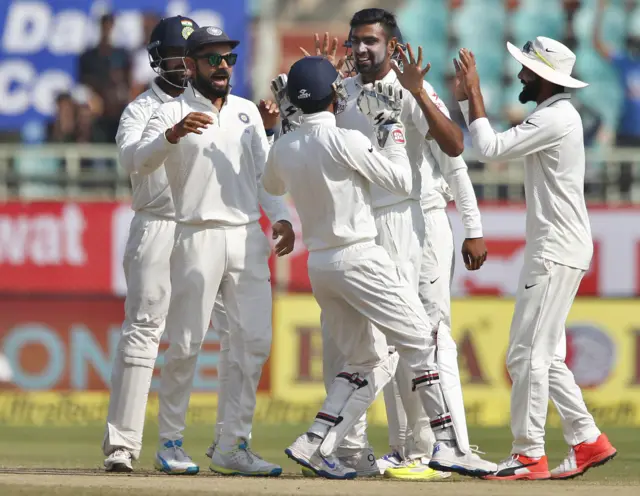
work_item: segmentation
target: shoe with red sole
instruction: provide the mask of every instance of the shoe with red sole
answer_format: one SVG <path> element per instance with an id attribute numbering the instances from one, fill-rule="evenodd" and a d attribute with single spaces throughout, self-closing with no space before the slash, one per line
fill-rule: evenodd
<path id="1" fill-rule="evenodd" d="M 551 475 L 549 471 L 547 457 L 543 456 L 539 458 L 532 458 L 518 454 L 514 454 L 509 458 L 504 460 L 498 464 L 498 470 L 493 474 L 482 477 L 487 480 L 543 480 L 550 479 Z"/>
<path id="2" fill-rule="evenodd" d="M 565 459 L 558 467 L 551 471 L 551 479 L 558 480 L 570 479 L 582 475 L 590 468 L 602 465 L 616 456 L 617 451 L 611 444 L 605 434 L 601 434 L 594 443 L 589 443 L 584 442 L 571 448 L 568 455 Z"/>

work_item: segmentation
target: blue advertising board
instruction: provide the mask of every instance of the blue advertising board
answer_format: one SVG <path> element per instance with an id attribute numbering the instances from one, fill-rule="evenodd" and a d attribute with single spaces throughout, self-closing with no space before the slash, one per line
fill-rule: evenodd
<path id="1" fill-rule="evenodd" d="M 14 131 L 33 121 L 45 121 L 50 119 L 55 109 L 55 98 L 59 93 L 73 89 L 76 84 L 78 58 L 83 52 L 97 43 L 99 30 L 98 23 L 100 16 L 107 12 L 113 12 L 116 19 L 112 40 L 115 46 L 137 51 L 143 43 L 142 17 L 145 12 L 153 12 L 163 17 L 181 14 L 191 17 L 201 26 L 217 26 L 223 28 L 231 37 L 243 41 L 236 50 L 239 56 L 239 63 L 235 66 L 232 81 L 234 94 L 250 97 L 245 75 L 249 62 L 249 26 L 245 0 L 30 0 L 1 0 L 0 5 L 0 131 Z"/>

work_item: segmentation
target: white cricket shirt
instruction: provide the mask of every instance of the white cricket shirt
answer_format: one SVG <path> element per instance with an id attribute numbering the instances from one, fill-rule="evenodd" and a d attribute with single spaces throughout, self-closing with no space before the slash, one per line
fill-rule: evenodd
<path id="1" fill-rule="evenodd" d="M 175 210 L 164 167 L 159 167 L 148 175 L 135 174 L 134 156 L 144 130 L 154 112 L 164 103 L 169 101 L 173 98 L 164 91 L 153 81 L 150 89 L 141 94 L 126 107 L 121 117 L 116 137 L 116 143 L 118 147 L 120 165 L 130 174 L 132 186 L 132 209 L 136 211 L 143 210 L 158 216 L 173 219 L 175 215 Z"/>
<path id="2" fill-rule="evenodd" d="M 443 152 L 435 141 L 426 139 L 429 129 L 428 123 L 417 101 L 410 93 L 403 89 L 402 109 L 400 119 L 405 128 L 407 153 L 412 167 L 414 184 L 411 198 L 420 200 L 423 209 L 445 208 L 452 199 L 456 199 L 456 206 L 462 217 L 466 238 L 482 237 L 481 219 L 474 191 L 468 175 L 466 163 L 461 157 L 451 158 Z M 359 75 L 344 80 L 348 98 L 344 111 L 337 114 L 338 126 L 349 129 L 357 129 L 372 140 L 376 139 L 372 125 L 367 117 L 357 108 L 357 100 L 362 88 L 362 79 Z M 396 197 L 387 191 L 373 186 L 372 193 L 375 208 L 396 204 L 406 199 Z M 423 81 L 423 86 L 430 98 L 446 116 L 451 117 L 447 108 L 428 81 Z M 381 81 L 386 84 L 400 85 L 395 72 L 391 70 Z"/>
<path id="3" fill-rule="evenodd" d="M 569 94 L 563 93 L 554 96 L 539 104 L 523 123 L 502 133 L 495 133 L 487 118 L 477 119 L 469 125 L 474 148 L 486 160 L 505 160 L 524 157 L 525 165 L 525 193 L 527 209 L 525 256 L 530 257 L 539 256 L 560 264 L 588 271 L 593 252 L 593 245 L 584 195 L 585 159 L 582 121 L 579 114 L 571 103 Z M 469 123 L 469 102 L 459 102 L 465 119 Z"/>
<path id="4" fill-rule="evenodd" d="M 372 211 L 372 202 L 369 188 L 372 183 L 393 193 L 405 200 L 412 190 L 412 174 L 405 148 L 393 146 L 393 157 L 387 158 L 377 151 L 368 138 L 358 131 L 337 128 L 334 114 L 328 112 L 304 115 L 302 124 L 295 130 L 279 138 L 271 149 L 263 180 L 266 191 L 275 195 L 284 195 L 287 191 L 292 197 L 301 221 L 303 240 L 309 251 L 343 247 L 359 242 L 373 240 L 378 235 Z"/>
<path id="5" fill-rule="evenodd" d="M 214 226 L 238 226 L 258 221 L 260 217 L 259 200 L 271 221 L 290 220 L 290 214 L 284 200 L 266 195 L 261 185 L 261 178 L 269 149 L 269 145 L 258 109 L 251 101 L 230 94 L 220 110 L 190 85 L 180 97 L 162 105 L 153 115 L 144 131 L 139 145 L 135 152 L 135 170 L 141 174 L 150 173 L 164 162 L 176 210 L 176 221 L 189 224 L 210 224 Z M 191 133 L 184 137 L 175 145 L 166 141 L 165 132 L 192 112 L 201 112 L 210 116 L 214 122 L 200 134 Z"/>

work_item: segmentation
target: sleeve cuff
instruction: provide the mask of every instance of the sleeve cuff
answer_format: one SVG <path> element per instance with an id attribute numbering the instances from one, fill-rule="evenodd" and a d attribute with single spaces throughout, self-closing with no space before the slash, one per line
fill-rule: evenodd
<path id="1" fill-rule="evenodd" d="M 481 227 L 477 227 L 473 228 L 465 228 L 465 238 L 468 239 L 482 238 L 483 236 L 483 232 Z"/>

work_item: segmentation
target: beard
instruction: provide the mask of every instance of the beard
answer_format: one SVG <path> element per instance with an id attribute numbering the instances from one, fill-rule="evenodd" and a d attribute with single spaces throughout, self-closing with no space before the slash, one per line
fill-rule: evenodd
<path id="1" fill-rule="evenodd" d="M 361 65 L 358 61 L 357 55 L 353 52 L 354 60 L 354 64 L 357 71 L 359 74 L 374 76 L 380 71 L 386 60 L 386 46 L 383 46 L 380 51 L 374 51 L 372 50 L 368 52 L 369 59 L 366 63 Z"/>
<path id="2" fill-rule="evenodd" d="M 192 82 L 193 86 L 205 97 L 211 100 L 213 100 L 226 97 L 230 90 L 229 78 L 224 88 L 219 88 L 214 85 L 209 77 L 204 76 L 200 71 L 197 70 Z M 212 77 L 218 75 L 224 75 L 229 76 L 227 72 L 222 70 L 212 74 Z"/>
<path id="3" fill-rule="evenodd" d="M 532 101 L 536 102 L 541 89 L 542 81 L 543 80 L 539 77 L 537 75 L 535 79 L 525 84 L 519 96 L 520 103 L 525 104 Z"/>
<path id="4" fill-rule="evenodd" d="M 172 71 L 165 71 L 162 76 L 171 84 L 177 87 L 182 88 L 186 86 L 185 75 L 184 70 L 176 70 Z"/>

